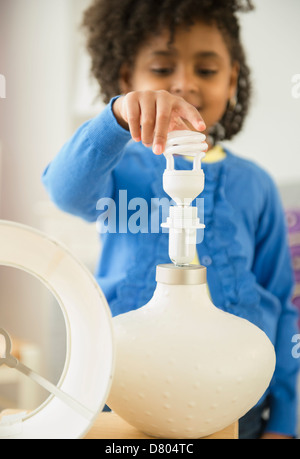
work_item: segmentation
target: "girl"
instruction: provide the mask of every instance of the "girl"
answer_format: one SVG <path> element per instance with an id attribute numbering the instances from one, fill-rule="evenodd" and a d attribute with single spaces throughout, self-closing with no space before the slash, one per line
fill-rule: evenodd
<path id="1" fill-rule="evenodd" d="M 136 197 L 146 198 L 152 213 L 159 210 L 150 206 L 151 199 L 166 196 L 162 187 L 162 175 L 166 165 L 163 153 L 168 131 L 188 128 L 205 132 L 210 147 L 202 167 L 205 173 L 204 206 L 205 233 L 203 242 L 197 246 L 198 261 L 207 267 L 208 284 L 214 304 L 224 310 L 250 320 L 264 330 L 276 348 L 277 366 L 272 383 L 258 405 L 240 421 L 240 438 L 290 438 L 296 435 L 296 389 L 297 361 L 291 357 L 292 337 L 296 332 L 296 313 L 290 301 L 293 285 L 292 272 L 287 242 L 284 216 L 277 191 L 269 175 L 254 163 L 238 157 L 223 147 L 220 140 L 230 139 L 241 130 L 247 113 L 251 91 L 249 73 L 239 35 L 238 11 L 252 9 L 250 1 L 231 0 L 107 0 L 95 0 L 84 16 L 93 73 L 99 82 L 107 107 L 97 116 L 84 124 L 64 146 L 44 172 L 43 181 L 51 197 L 60 208 L 90 221 L 103 220 L 102 198 L 111 198 L 121 211 L 127 205 L 119 191 L 126 191 L 127 202 Z M 147 304 L 155 290 L 155 269 L 157 264 L 168 263 L 168 234 L 141 225 L 139 232 L 130 232 L 119 217 L 123 212 L 116 212 L 116 231 L 103 230 L 101 258 L 95 277 L 107 297 L 113 316 Z M 192 165 L 185 157 L 176 157 L 175 162 L 179 169 L 188 169 Z M 267 424 L 262 417 L 266 407 L 270 413 Z"/>

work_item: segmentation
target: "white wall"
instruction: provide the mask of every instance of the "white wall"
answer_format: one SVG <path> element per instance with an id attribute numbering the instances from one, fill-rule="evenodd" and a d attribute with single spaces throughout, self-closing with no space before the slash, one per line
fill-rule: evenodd
<path id="1" fill-rule="evenodd" d="M 5 113 L 1 120 L 0 135 L 4 148 L 2 187 L 3 192 L 2 209 L 2 217 L 14 219 L 26 223 L 35 223 L 34 202 L 46 195 L 40 181 L 41 172 L 48 161 L 59 148 L 69 132 L 70 65 L 69 60 L 70 50 L 70 0 L 54 0 L 50 2 L 43 0 L 10 0 L 9 2 L 1 0 L 1 23 L 0 38 L 5 51 L 4 60 L 1 55 L 1 72 L 6 76 L 6 99 L 1 101 L 1 111 Z"/>
<path id="2" fill-rule="evenodd" d="M 243 132 L 232 141 L 231 145 L 238 154 L 255 160 L 269 171 L 280 185 L 287 182 L 295 182 L 300 184 L 300 143 L 299 139 L 300 117 L 300 87 L 298 91 L 298 98 L 292 97 L 292 77 L 300 73 L 300 29 L 299 25 L 300 13 L 300 0 L 254 0 L 256 7 L 255 11 L 241 16 L 244 44 L 253 76 L 254 92 L 252 107 Z"/>

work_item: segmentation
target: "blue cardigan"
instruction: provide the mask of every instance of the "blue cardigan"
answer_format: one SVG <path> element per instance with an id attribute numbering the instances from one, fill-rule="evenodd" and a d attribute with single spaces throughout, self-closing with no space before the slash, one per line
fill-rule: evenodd
<path id="1" fill-rule="evenodd" d="M 238 157 L 226 150 L 226 159 L 213 163 L 203 163 L 205 178 L 205 187 L 201 196 L 204 200 L 204 240 L 196 246 L 200 263 L 207 267 L 208 283 L 213 303 L 223 310 L 247 319 L 260 327 L 268 336 L 276 348 L 277 364 L 271 385 L 263 398 L 270 394 L 271 415 L 267 430 L 289 435 L 296 435 L 297 414 L 296 381 L 299 363 L 292 355 L 292 338 L 297 332 L 297 313 L 290 300 L 293 287 L 293 277 L 283 210 L 277 190 L 270 176 L 253 162 Z M 155 270 L 157 264 L 170 262 L 168 254 L 168 234 L 161 229 L 150 232 L 152 218 L 160 209 L 156 198 L 168 197 L 162 188 L 162 177 L 166 164 L 164 156 L 155 156 L 150 149 L 132 141 L 129 133 L 118 124 L 111 109 L 112 102 L 96 117 L 82 125 L 49 165 L 44 172 L 42 180 L 51 198 L 59 208 L 91 222 L 110 221 L 110 230 L 101 235 L 102 250 L 95 276 L 109 303 L 113 316 L 141 307 L 151 299 L 155 288 Z M 148 202 L 149 216 L 148 222 L 141 222 L 141 230 L 135 234 L 126 229 L 126 223 L 120 216 L 127 204 L 125 218 L 130 219 L 137 211 L 138 207 L 127 205 L 140 203 L 134 198 L 143 198 Z M 191 169 L 191 163 L 182 157 L 176 157 L 175 162 L 177 169 Z M 107 208 L 105 198 L 113 199 L 116 207 Z"/>

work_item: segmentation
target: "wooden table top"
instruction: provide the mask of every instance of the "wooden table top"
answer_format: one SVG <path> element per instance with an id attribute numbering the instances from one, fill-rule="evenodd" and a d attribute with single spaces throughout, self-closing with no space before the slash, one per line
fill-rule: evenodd
<path id="1" fill-rule="evenodd" d="M 150 439 L 155 440 L 155 438 L 148 436 L 129 424 L 115 413 L 109 412 L 101 412 L 98 416 L 93 426 L 83 439 Z M 238 422 L 236 422 L 220 431 L 206 437 L 201 438 L 203 439 L 238 439 Z M 20 412 L 20 410 L 6 410 L 0 413 L 0 422 L 2 417 Z"/>
<path id="2" fill-rule="evenodd" d="M 116 414 L 109 412 L 101 412 L 92 428 L 85 437 L 85 439 L 153 439 L 153 437 L 148 436 L 138 430 L 134 427 L 130 425 Z M 203 438 L 204 439 L 238 439 L 238 422 L 236 422 L 226 428 L 218 432 Z"/>

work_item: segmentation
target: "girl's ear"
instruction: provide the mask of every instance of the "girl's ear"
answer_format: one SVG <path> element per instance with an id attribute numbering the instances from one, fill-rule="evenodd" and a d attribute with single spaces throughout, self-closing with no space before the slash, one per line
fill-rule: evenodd
<path id="1" fill-rule="evenodd" d="M 236 61 L 234 61 L 232 65 L 231 75 L 230 79 L 229 90 L 229 100 L 230 100 L 235 97 L 237 90 L 238 81 L 240 69 L 240 66 L 238 62 Z"/>
<path id="2" fill-rule="evenodd" d="M 132 90 L 131 79 L 131 72 L 128 64 L 124 63 L 123 63 L 120 70 L 119 86 L 122 94 L 125 94 L 131 91 Z"/>

